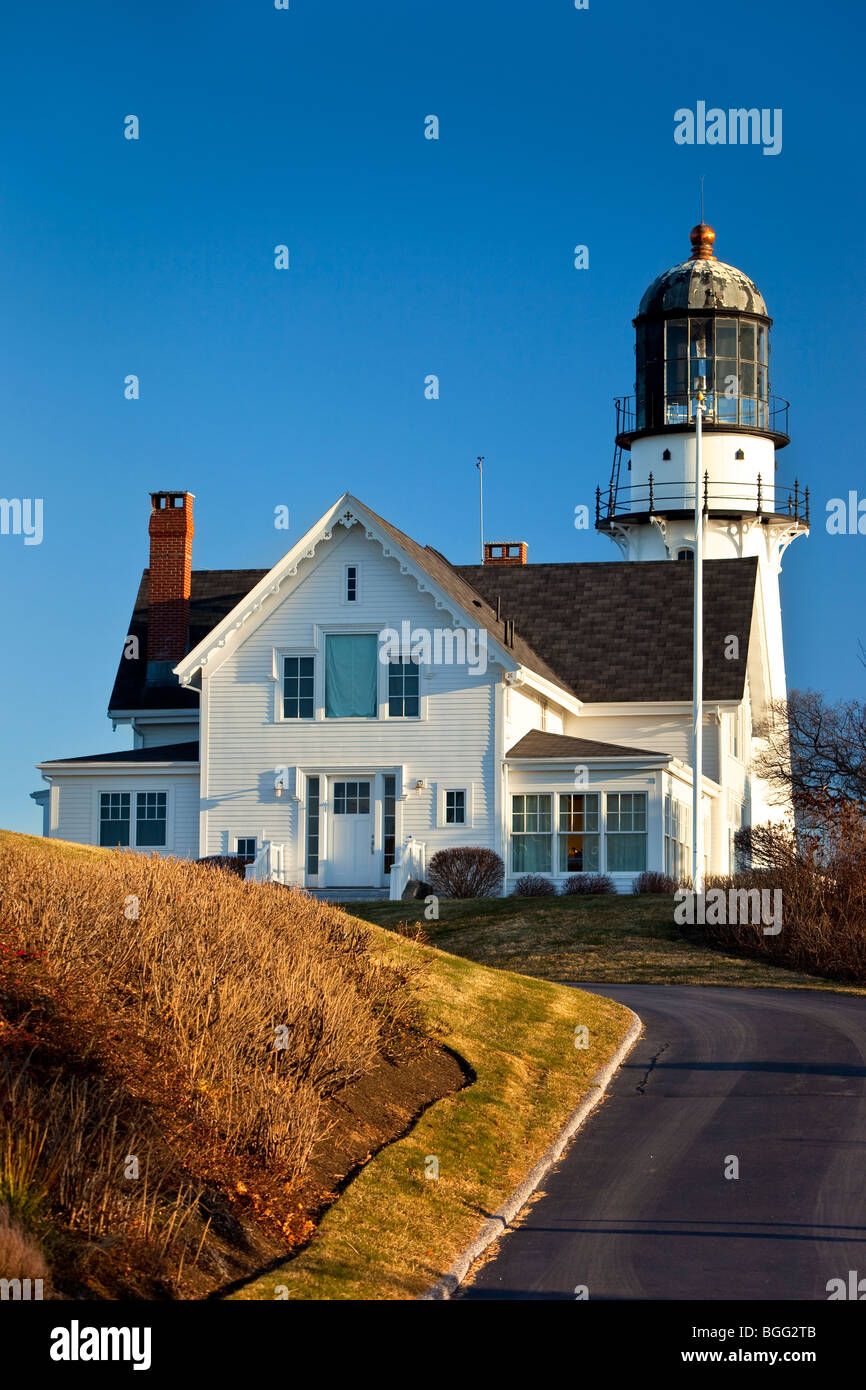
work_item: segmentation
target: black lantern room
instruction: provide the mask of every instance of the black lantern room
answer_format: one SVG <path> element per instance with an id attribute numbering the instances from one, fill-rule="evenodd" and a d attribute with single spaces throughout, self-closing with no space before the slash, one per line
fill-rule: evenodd
<path id="1" fill-rule="evenodd" d="M 641 435 L 694 429 L 695 379 L 706 379 L 704 428 L 741 433 L 756 433 L 773 439 L 777 449 L 788 444 L 787 403 L 770 395 L 769 364 L 769 332 L 772 322 L 759 289 L 743 272 L 716 259 L 713 250 L 715 231 L 702 222 L 691 231 L 691 257 L 663 273 L 647 288 L 634 321 L 636 332 L 636 396 L 618 401 L 617 444 L 627 449 Z"/>

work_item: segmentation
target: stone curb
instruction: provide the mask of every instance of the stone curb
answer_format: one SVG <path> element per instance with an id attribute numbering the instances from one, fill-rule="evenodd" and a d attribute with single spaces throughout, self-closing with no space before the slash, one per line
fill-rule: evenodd
<path id="1" fill-rule="evenodd" d="M 611 1080 L 640 1035 L 643 1025 L 639 1017 L 630 1010 L 632 1022 L 624 1038 L 613 1055 L 592 1078 L 589 1091 L 580 1104 L 570 1116 L 559 1134 L 515 1191 L 483 1226 L 473 1242 L 463 1250 L 448 1272 L 418 1298 L 422 1301 L 446 1301 L 462 1282 L 471 1266 L 491 1243 L 503 1235 L 514 1218 L 564 1151 L 567 1145 L 602 1098 Z"/>

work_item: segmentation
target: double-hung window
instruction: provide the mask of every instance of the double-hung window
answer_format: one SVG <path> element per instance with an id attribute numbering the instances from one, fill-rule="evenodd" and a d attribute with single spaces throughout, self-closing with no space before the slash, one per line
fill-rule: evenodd
<path id="1" fill-rule="evenodd" d="M 551 794 L 528 794 L 512 796 L 512 869 L 514 873 L 551 872 Z"/>
<path id="2" fill-rule="evenodd" d="M 465 789 L 445 790 L 445 825 L 466 825 L 466 793 Z"/>
<path id="3" fill-rule="evenodd" d="M 106 847 L 162 848 L 167 844 L 167 792 L 101 792 L 99 798 L 99 845 Z M 135 813 L 133 819 L 133 796 Z"/>
<path id="4" fill-rule="evenodd" d="M 640 872 L 646 869 L 647 853 L 647 793 L 608 793 L 606 799 L 606 823 L 605 828 L 607 871 L 612 872 Z"/>
<path id="5" fill-rule="evenodd" d="M 160 847 L 166 845 L 167 794 L 163 792 L 137 792 L 136 797 L 136 845 L 140 847 Z"/>
<path id="6" fill-rule="evenodd" d="M 389 718 L 418 717 L 420 710 L 420 691 L 419 668 L 415 661 L 390 661 L 388 668 L 388 706 Z"/>
<path id="7" fill-rule="evenodd" d="M 585 793 L 580 794 L 560 794 L 559 799 L 559 873 L 599 872 L 599 793 Z"/>
<path id="8" fill-rule="evenodd" d="M 313 657 L 301 657 L 289 656 L 284 658 L 283 677 L 283 718 L 288 719 L 312 719 L 314 715 L 314 683 L 315 661 Z"/>
<path id="9" fill-rule="evenodd" d="M 687 804 L 667 793 L 664 802 L 664 838 L 665 874 L 679 882 L 686 878 L 689 872 L 691 849 L 691 810 Z"/>
<path id="10" fill-rule="evenodd" d="M 100 812 L 99 845 L 105 847 L 128 847 L 130 843 L 130 822 L 131 792 L 106 792 L 100 794 Z"/>

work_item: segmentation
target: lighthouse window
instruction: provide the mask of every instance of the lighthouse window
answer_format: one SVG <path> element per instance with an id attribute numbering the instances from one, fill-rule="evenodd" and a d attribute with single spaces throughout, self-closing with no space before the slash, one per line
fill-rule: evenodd
<path id="1" fill-rule="evenodd" d="M 740 335 L 740 356 L 742 358 L 755 361 L 755 324 L 747 322 L 741 322 L 739 331 Z"/>
<path id="2" fill-rule="evenodd" d="M 667 399 L 667 423 L 676 423 L 688 419 L 688 323 L 684 320 L 671 320 L 666 325 L 666 380 L 665 391 Z"/>
<path id="3" fill-rule="evenodd" d="M 735 319 L 717 319 L 716 324 L 716 354 L 717 358 L 736 359 L 737 353 L 737 327 Z"/>

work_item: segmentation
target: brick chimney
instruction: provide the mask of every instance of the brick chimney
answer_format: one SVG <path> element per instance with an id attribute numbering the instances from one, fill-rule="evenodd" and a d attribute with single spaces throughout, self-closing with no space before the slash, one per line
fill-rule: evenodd
<path id="1" fill-rule="evenodd" d="M 484 565 L 527 565 L 527 543 L 523 542 L 501 543 L 484 543 Z"/>
<path id="2" fill-rule="evenodd" d="M 149 684 L 174 683 L 172 668 L 187 652 L 191 582 L 193 523 L 193 495 L 188 492 L 151 492 L 151 512 L 149 525 L 150 547 L 148 606 L 147 680 Z"/>

